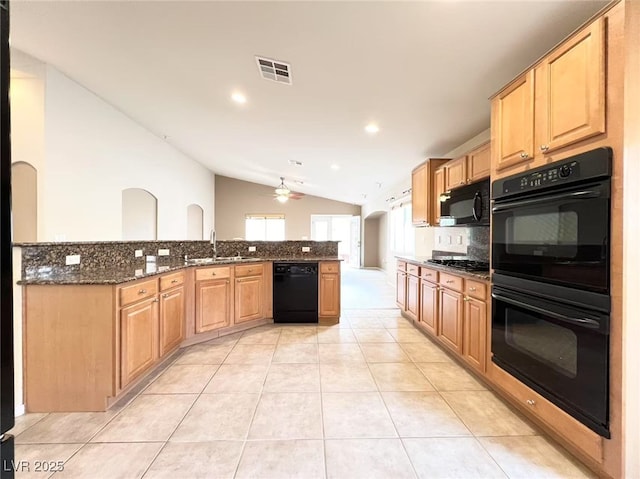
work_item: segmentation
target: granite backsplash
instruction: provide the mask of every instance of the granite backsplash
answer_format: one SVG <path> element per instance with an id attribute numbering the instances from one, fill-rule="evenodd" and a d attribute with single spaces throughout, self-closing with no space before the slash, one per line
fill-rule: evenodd
<path id="1" fill-rule="evenodd" d="M 44 266 L 58 267 L 66 265 L 66 255 L 80 255 L 80 265 L 68 266 L 69 269 L 89 269 L 116 268 L 138 264 L 145 265 L 148 256 L 155 256 L 167 262 L 182 261 L 186 255 L 189 258 L 199 258 L 212 257 L 213 253 L 212 246 L 209 241 L 111 241 L 106 242 L 84 242 L 26 243 L 14 245 L 22 248 L 22 274 L 32 269 Z M 312 257 L 338 257 L 338 241 L 263 241 L 221 240 L 216 243 L 218 257 L 226 257 L 240 255 L 245 257 L 266 258 L 282 257 L 282 259 L 308 256 Z M 157 252 L 161 249 L 169 249 L 169 256 L 160 257 Z M 142 257 L 135 258 L 135 250 L 142 250 Z M 309 247 L 311 251 L 302 253 L 302 247 Z M 249 246 L 256 247 L 256 252 L 249 252 Z"/>

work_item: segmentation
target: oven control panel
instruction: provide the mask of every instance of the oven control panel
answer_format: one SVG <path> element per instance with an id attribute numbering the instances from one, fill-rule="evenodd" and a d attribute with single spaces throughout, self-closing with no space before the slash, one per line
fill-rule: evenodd
<path id="1" fill-rule="evenodd" d="M 503 183 L 503 193 L 512 193 L 537 189 L 546 187 L 565 180 L 572 179 L 579 177 L 579 162 L 573 161 L 558 166 L 554 166 L 531 173 L 517 176 L 508 180 Z"/>

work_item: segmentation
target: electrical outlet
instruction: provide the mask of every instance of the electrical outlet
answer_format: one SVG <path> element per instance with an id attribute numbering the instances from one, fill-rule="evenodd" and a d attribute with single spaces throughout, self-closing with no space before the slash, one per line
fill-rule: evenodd
<path id="1" fill-rule="evenodd" d="M 66 258 L 66 265 L 79 265 L 80 263 L 80 258 L 81 258 L 79 254 L 75 255 L 67 255 Z"/>
<path id="2" fill-rule="evenodd" d="M 463 239 L 462 235 L 458 235 L 457 238 L 457 243 L 458 245 L 462 245 L 463 243 Z"/>
<path id="3" fill-rule="evenodd" d="M 249 252 L 256 252 L 256 247 L 254 246 L 249 246 L 248 249 Z"/>
<path id="4" fill-rule="evenodd" d="M 135 253 L 134 254 L 136 258 L 144 256 L 143 255 L 143 250 L 135 250 Z"/>
<path id="5" fill-rule="evenodd" d="M 159 249 L 158 252 L 158 256 L 169 256 L 170 254 L 170 250 L 168 249 Z"/>
<path id="6" fill-rule="evenodd" d="M 307 247 L 303 246 L 302 248 L 302 252 L 305 253 L 306 251 L 306 253 L 310 252 L 310 247 Z"/>
<path id="7" fill-rule="evenodd" d="M 448 244 L 451 245 L 452 243 L 452 238 L 450 234 L 448 237 L 447 235 Z"/>
<path id="8" fill-rule="evenodd" d="M 135 276 L 139 276 L 144 274 L 144 273 L 143 269 L 136 269 L 134 273 Z"/>

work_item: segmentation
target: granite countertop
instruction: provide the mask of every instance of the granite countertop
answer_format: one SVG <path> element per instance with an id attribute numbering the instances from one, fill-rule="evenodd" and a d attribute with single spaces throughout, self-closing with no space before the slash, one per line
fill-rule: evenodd
<path id="1" fill-rule="evenodd" d="M 484 281 L 490 281 L 491 277 L 490 271 L 466 271 L 453 267 L 427 262 L 432 258 L 425 256 L 396 256 L 397 259 L 405 261 L 422 266 L 426 266 L 432 269 L 442 271 L 461 276 Z"/>
<path id="2" fill-rule="evenodd" d="M 307 257 L 294 258 L 250 258 L 219 260 L 197 264 L 186 263 L 182 260 L 159 260 L 152 262 L 135 264 L 110 268 L 82 268 L 78 266 L 43 266 L 36 268 L 27 268 L 22 278 L 17 284 L 24 285 L 103 285 L 124 283 L 165 273 L 193 267 L 195 268 L 231 264 L 238 264 L 262 262 L 266 261 L 293 262 L 342 261 L 336 257 Z"/>

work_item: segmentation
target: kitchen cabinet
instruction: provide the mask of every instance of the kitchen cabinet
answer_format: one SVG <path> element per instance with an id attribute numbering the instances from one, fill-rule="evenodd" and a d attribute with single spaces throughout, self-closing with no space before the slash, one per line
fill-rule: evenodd
<path id="1" fill-rule="evenodd" d="M 535 70 L 537 96 L 535 128 L 537 139 L 538 153 L 546 154 L 580 141 L 605 132 L 605 52 L 604 19 L 600 18 L 561 45 L 545 58 Z"/>
<path id="2" fill-rule="evenodd" d="M 484 374 L 486 367 L 486 354 L 487 320 L 487 303 L 465 296 L 464 299 L 464 323 L 462 343 L 463 344 L 462 355 L 465 360 L 473 367 Z"/>
<path id="3" fill-rule="evenodd" d="M 467 176 L 466 183 L 468 184 L 490 177 L 491 161 L 491 145 L 489 141 L 468 153 L 467 157 L 466 176 Z"/>
<path id="4" fill-rule="evenodd" d="M 422 325 L 429 333 L 435 337 L 438 333 L 437 324 L 438 326 L 438 299 L 439 293 L 437 284 L 431 282 L 424 278 L 424 275 L 420 281 L 420 311 L 419 320 Z"/>
<path id="5" fill-rule="evenodd" d="M 462 323 L 464 311 L 463 310 L 463 294 L 443 287 L 441 287 L 439 293 L 439 312 L 438 337 L 442 343 L 458 354 L 462 354 Z"/>
<path id="6" fill-rule="evenodd" d="M 441 195 L 445 193 L 446 189 L 446 170 L 444 166 L 442 166 L 436 170 L 434 174 L 434 193 L 432 199 L 434 206 L 434 225 L 439 225 L 441 216 L 440 207 L 441 202 L 440 199 Z"/>
<path id="7" fill-rule="evenodd" d="M 319 319 L 332 319 L 339 318 L 341 310 L 340 296 L 340 264 L 337 260 L 332 262 L 321 262 L 319 266 L 319 271 L 320 275 L 319 282 Z"/>
<path id="8" fill-rule="evenodd" d="M 121 387 L 124 387 L 151 367 L 159 357 L 158 316 L 158 298 L 150 298 L 122 309 L 120 313 L 121 350 L 120 372 Z"/>
<path id="9" fill-rule="evenodd" d="M 260 319 L 264 317 L 264 289 L 263 268 L 262 264 L 249 264 L 251 265 L 236 266 L 235 271 L 234 300 L 234 324 Z"/>
<path id="10" fill-rule="evenodd" d="M 420 269 L 417 265 L 407 264 L 406 289 L 406 314 L 413 320 L 418 320 L 419 312 L 420 282 L 419 273 Z"/>
<path id="11" fill-rule="evenodd" d="M 185 336 L 185 293 L 183 285 L 161 293 L 160 298 L 160 356 L 163 356 L 174 349 L 181 343 Z"/>
<path id="12" fill-rule="evenodd" d="M 436 216 L 439 216 L 439 202 L 434 200 L 435 177 L 435 173 L 438 168 L 448 162 L 448 159 L 442 159 L 432 158 L 422 163 L 412 171 L 412 188 L 411 192 L 412 202 L 412 222 L 414 226 L 426 226 L 436 224 Z"/>
<path id="13" fill-rule="evenodd" d="M 198 268 L 195 273 L 196 284 L 195 287 L 195 325 L 196 333 L 201 333 L 229 326 L 231 325 L 233 300 L 231 279 L 232 275 L 232 268 L 227 266 Z"/>
<path id="14" fill-rule="evenodd" d="M 567 40 L 542 59 L 537 65 L 518 78 L 492 99 L 491 125 L 494 142 L 493 162 L 496 170 L 532 163 L 539 166 L 553 159 L 549 154 L 606 132 L 606 63 L 606 48 L 604 18 L 599 18 Z M 509 174 L 519 171 L 510 170 Z"/>
<path id="15" fill-rule="evenodd" d="M 466 167 L 467 157 L 466 155 L 450 161 L 445 166 L 445 190 L 448 191 L 459 186 L 466 184 Z"/>
<path id="16" fill-rule="evenodd" d="M 407 264 L 399 261 L 396 276 L 396 303 L 401 311 L 406 311 L 406 287 L 407 275 L 405 269 Z"/>

